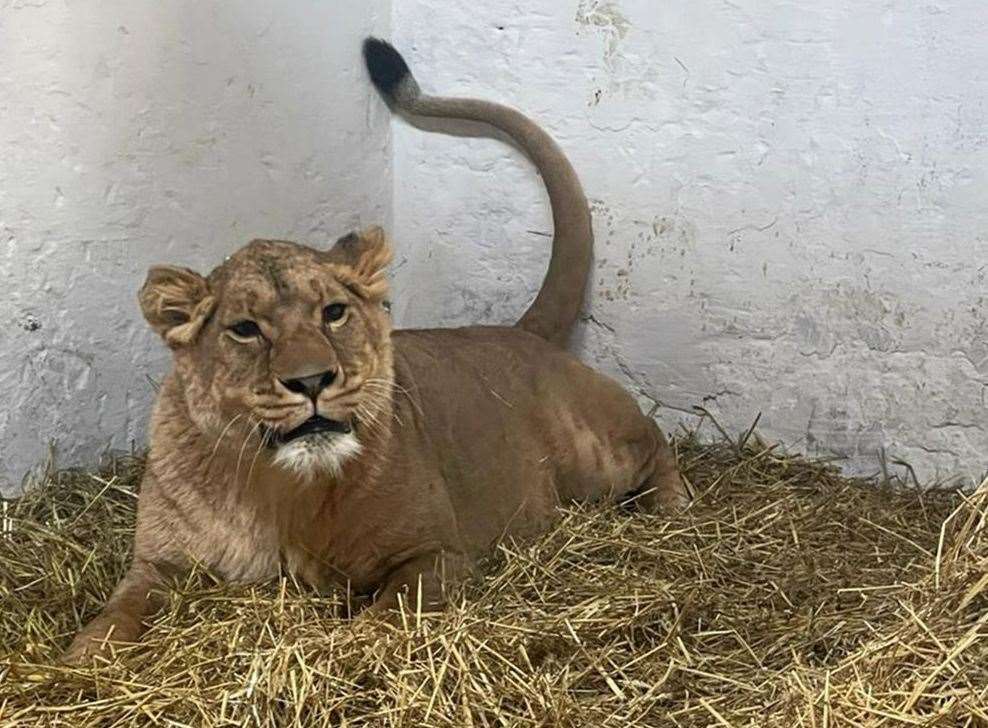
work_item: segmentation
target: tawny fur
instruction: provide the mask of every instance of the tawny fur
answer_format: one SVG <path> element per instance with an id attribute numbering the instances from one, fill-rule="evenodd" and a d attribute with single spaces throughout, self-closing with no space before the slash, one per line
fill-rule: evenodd
<path id="1" fill-rule="evenodd" d="M 110 640 L 135 641 L 167 582 L 199 563 L 232 582 L 275 577 L 283 567 L 322 590 L 342 589 L 376 598 L 371 610 L 393 606 L 404 589 L 421 585 L 425 607 L 441 606 L 446 585 L 467 573 L 476 559 L 502 538 L 532 535 L 551 525 L 561 502 L 623 497 L 642 489 L 645 508 L 680 507 L 687 499 L 672 453 L 661 432 L 619 385 L 582 364 L 560 347 L 579 309 L 589 265 L 589 213 L 576 177 L 561 151 L 530 121 L 506 108 L 474 100 L 468 111 L 520 137 L 548 183 L 557 228 L 550 268 L 543 290 L 518 326 L 393 331 L 384 305 L 391 249 L 379 227 L 348 235 L 327 252 L 284 241 L 253 241 L 205 277 L 181 267 L 154 267 L 139 295 L 143 314 L 172 350 L 174 367 L 163 383 L 152 417 L 150 450 L 139 502 L 133 564 L 101 614 L 76 637 L 66 657 L 77 661 Z M 262 432 L 288 433 L 314 415 L 353 425 L 351 434 L 329 433 L 276 448 L 268 447 Z M 313 399 L 286 386 L 284 382 L 330 370 L 337 376 Z M 244 319 L 258 323 L 262 336 L 244 338 L 229 329 Z M 437 116 L 457 115 L 434 98 L 417 111 Z M 335 321 L 324 321 L 323 308 L 344 303 L 346 315 Z M 419 94 L 403 92 L 413 108 Z"/>

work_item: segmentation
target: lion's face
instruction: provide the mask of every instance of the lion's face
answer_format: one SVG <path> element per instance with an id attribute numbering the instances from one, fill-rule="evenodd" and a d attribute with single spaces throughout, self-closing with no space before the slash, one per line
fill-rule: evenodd
<path id="1" fill-rule="evenodd" d="M 390 320 L 383 305 L 387 290 L 383 269 L 390 260 L 390 251 L 379 227 L 342 238 L 331 251 L 324 252 L 284 241 L 254 241 L 237 252 L 205 278 L 184 268 L 153 267 L 139 296 L 144 315 L 172 349 L 191 419 L 203 433 L 216 440 L 216 446 L 254 458 L 257 452 L 267 452 L 273 463 L 307 478 L 323 473 L 337 474 L 344 462 L 361 451 L 361 437 L 386 424 L 384 415 L 391 392 Z"/>

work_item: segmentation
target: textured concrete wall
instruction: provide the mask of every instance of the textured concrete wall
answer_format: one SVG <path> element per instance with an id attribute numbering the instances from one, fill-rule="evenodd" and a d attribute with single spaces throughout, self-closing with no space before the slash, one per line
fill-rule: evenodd
<path id="1" fill-rule="evenodd" d="M 496 0 L 467 6 L 430 0 L 395 0 L 392 35 L 411 58 L 426 89 L 481 95 L 514 103 L 544 123 L 572 155 L 595 206 L 598 244 L 589 319 L 576 337 L 581 356 L 625 381 L 647 401 L 659 400 L 666 425 L 693 419 L 682 411 L 700 403 L 736 432 L 762 412 L 761 429 L 797 448 L 845 456 L 851 470 L 875 470 L 879 450 L 914 463 L 921 478 L 980 474 L 988 460 L 988 336 L 984 298 L 988 247 L 988 16 L 978 3 L 821 3 L 612 0 L 558 0 L 534 4 Z M 103 2 L 96 4 L 0 0 L 0 472 L 0 490 L 9 492 L 55 441 L 60 463 L 89 463 L 102 451 L 142 442 L 152 387 L 168 357 L 140 320 L 134 296 L 148 264 L 165 261 L 208 268 L 251 236 L 275 236 L 322 242 L 359 223 L 390 218 L 388 115 L 366 85 L 356 50 L 365 32 L 387 33 L 391 2 Z M 395 125 L 396 319 L 406 325 L 512 321 L 531 297 L 544 270 L 549 216 L 538 180 L 517 153 L 497 142 L 432 135 Z"/>
<path id="2" fill-rule="evenodd" d="M 954 475 L 977 477 L 988 465 L 988 331 L 985 300 L 988 245 L 988 16 L 982 3 L 741 0 L 557 0 L 535 3 L 501 0 L 457 5 L 437 0 L 398 0 L 393 20 L 396 43 L 407 52 L 426 90 L 483 96 L 513 103 L 542 122 L 569 152 L 594 203 L 597 244 L 590 319 L 579 332 L 578 347 L 585 358 L 661 404 L 666 425 L 693 421 L 683 410 L 703 404 L 730 430 L 741 431 L 761 412 L 761 430 L 799 449 L 842 456 L 851 471 L 875 471 L 880 451 L 912 463 L 923 480 Z M 399 238 L 397 317 L 406 325 L 511 321 L 523 310 L 543 272 L 550 219 L 538 180 L 518 153 L 497 142 L 429 135 L 399 124 L 395 138 L 395 224 Z"/>
<path id="3" fill-rule="evenodd" d="M 59 464 L 90 464 L 105 449 L 143 445 L 152 385 L 166 365 L 167 354 L 140 319 L 135 296 L 149 263 L 174 261 L 207 270 L 251 237 L 273 236 L 325 244 L 355 225 L 389 220 L 391 187 L 388 114 L 369 91 L 359 57 L 359 42 L 367 32 L 388 33 L 390 1 L 332 2 L 305 0 L 216 2 L 103 0 L 97 3 L 0 0 L 0 403 L 0 492 L 14 491 L 26 471 L 46 458 L 48 442 L 55 441 Z"/>

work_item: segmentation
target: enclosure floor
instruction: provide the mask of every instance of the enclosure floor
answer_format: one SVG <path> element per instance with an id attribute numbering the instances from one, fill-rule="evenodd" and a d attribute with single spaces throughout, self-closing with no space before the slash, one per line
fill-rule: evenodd
<path id="1" fill-rule="evenodd" d="M 826 465 L 783 454 L 752 436 L 744 448 L 730 442 L 703 444 L 689 436 L 675 445 L 697 498 L 687 514 L 669 519 L 613 507 L 567 511 L 557 528 L 536 543 L 505 544 L 446 614 L 408 618 L 404 629 L 368 620 L 349 621 L 339 601 L 315 596 L 289 580 L 245 588 L 222 587 L 201 574 L 180 586 L 139 647 L 120 648 L 112 661 L 72 670 L 51 665 L 77 628 L 102 605 L 128 559 L 141 461 L 118 462 L 114 474 L 58 473 L 46 486 L 8 506 L 0 547 L 0 726 L 258 725 L 299 726 L 783 726 L 988 725 L 988 493 L 984 486 L 972 496 L 884 487 L 877 483 L 844 479 Z"/>

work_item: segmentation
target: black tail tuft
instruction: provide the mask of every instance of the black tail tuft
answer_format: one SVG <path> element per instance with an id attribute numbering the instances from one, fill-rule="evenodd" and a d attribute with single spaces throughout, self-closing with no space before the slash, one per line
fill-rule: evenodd
<path id="1" fill-rule="evenodd" d="M 410 69 L 401 55 L 392 45 L 385 41 L 372 37 L 367 37 L 363 44 L 363 54 L 372 82 L 382 95 L 389 100 L 394 100 L 396 90 L 403 80 L 410 75 Z"/>

